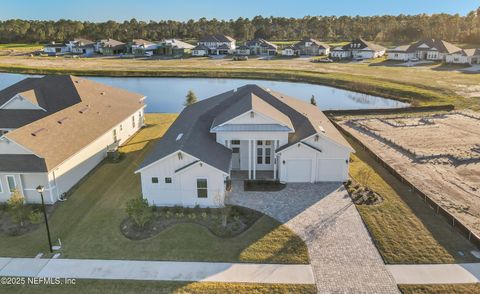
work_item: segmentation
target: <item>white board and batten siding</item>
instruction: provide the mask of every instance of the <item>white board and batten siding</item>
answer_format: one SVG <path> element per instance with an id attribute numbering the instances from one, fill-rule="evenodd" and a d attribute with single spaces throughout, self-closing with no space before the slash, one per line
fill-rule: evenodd
<path id="1" fill-rule="evenodd" d="M 226 175 L 219 170 L 204 163 L 199 162 L 198 159 L 182 151 L 177 151 L 142 169 L 141 171 L 141 181 L 143 197 L 147 200 L 150 205 L 163 206 L 182 206 L 193 207 L 197 205 L 204 207 L 218 207 L 223 206 L 225 194 L 225 185 Z M 197 183 L 198 179 L 207 179 L 207 198 L 198 198 Z"/>
<path id="2" fill-rule="evenodd" d="M 278 164 L 279 164 L 279 178 L 281 182 L 342 182 L 348 179 L 349 158 L 350 150 L 346 147 L 341 146 L 322 136 L 316 141 L 314 136 L 303 141 L 310 146 L 300 143 L 294 145 L 280 152 Z M 323 152 L 320 152 L 310 147 L 313 146 Z"/>

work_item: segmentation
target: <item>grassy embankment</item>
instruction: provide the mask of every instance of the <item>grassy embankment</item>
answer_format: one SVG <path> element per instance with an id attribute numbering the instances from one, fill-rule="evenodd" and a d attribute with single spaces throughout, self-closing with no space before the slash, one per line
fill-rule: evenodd
<path id="1" fill-rule="evenodd" d="M 50 227 L 53 240 L 61 239 L 63 246 L 61 253 L 62 258 L 124 259 L 243 262 L 278 263 L 309 263 L 307 248 L 302 240 L 290 230 L 268 216 L 263 216 L 249 229 L 237 237 L 229 238 L 218 238 L 205 227 L 191 223 L 178 224 L 170 227 L 151 238 L 139 241 L 128 240 L 120 231 L 120 225 L 126 217 L 125 208 L 127 200 L 140 196 L 140 178 L 134 172 L 152 146 L 151 142 L 161 137 L 176 117 L 176 114 L 146 114 L 146 121 L 148 126 L 140 131 L 121 151 L 126 154 L 122 161 L 115 164 L 106 162 L 97 167 L 76 189 L 66 202 L 59 203 L 50 219 Z M 2 256 L 32 257 L 41 252 L 48 252 L 44 226 L 42 225 L 36 230 L 21 236 L 0 236 L 0 251 Z"/>
<path id="2" fill-rule="evenodd" d="M 285 293 L 312 294 L 317 292 L 315 285 L 264 284 L 219 283 L 207 282 L 196 283 L 182 282 L 148 281 L 114 280 L 77 280 L 75 285 L 28 285 L 0 286 L 1 293 L 49 293 L 53 294 L 60 293 L 69 293 L 73 294 L 80 293 L 100 293 L 105 294 L 128 293 L 136 294 L 149 293 L 168 294 L 166 293 L 179 294 L 195 293 L 198 294 L 221 293 L 230 294 L 236 293 L 255 294 L 268 294 L 272 293 L 281 294 Z"/>
<path id="3" fill-rule="evenodd" d="M 357 207 L 377 247 L 386 263 L 397 264 L 479 262 L 469 252 L 476 249 L 473 245 L 450 227 L 443 218 L 435 214 L 418 196 L 411 192 L 409 188 L 393 176 L 356 143 L 349 139 L 350 144 L 355 148 L 356 154 L 352 156 L 353 161 L 350 170 L 351 176 L 359 182 L 382 196 L 385 200 L 377 205 L 358 205 Z M 371 177 L 361 176 L 361 174 L 369 173 Z M 464 251 L 464 256 L 459 255 L 458 251 Z"/>
<path id="4" fill-rule="evenodd" d="M 480 284 L 440 284 L 436 285 L 398 285 L 403 294 L 451 294 L 455 293 L 462 294 L 476 294 L 480 293 Z"/>

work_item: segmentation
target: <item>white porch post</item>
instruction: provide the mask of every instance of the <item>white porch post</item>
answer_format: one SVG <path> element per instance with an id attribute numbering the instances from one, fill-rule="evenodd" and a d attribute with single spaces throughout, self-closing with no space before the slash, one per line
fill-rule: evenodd
<path id="1" fill-rule="evenodd" d="M 276 180 L 277 176 L 277 161 L 276 154 L 277 144 L 277 140 L 274 140 L 273 143 L 273 152 L 274 166 L 273 175 L 273 179 Z"/>
<path id="2" fill-rule="evenodd" d="M 257 152 L 257 141 L 255 140 L 253 140 L 253 178 L 255 181 L 256 177 L 256 168 Z"/>
<path id="3" fill-rule="evenodd" d="M 251 179 L 251 140 L 248 140 L 248 179 Z"/>

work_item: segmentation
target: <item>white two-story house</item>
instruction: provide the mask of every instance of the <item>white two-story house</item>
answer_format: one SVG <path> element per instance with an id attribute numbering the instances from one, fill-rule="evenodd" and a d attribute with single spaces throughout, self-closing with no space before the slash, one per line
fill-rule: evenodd
<path id="1" fill-rule="evenodd" d="M 28 78 L 0 91 L 0 202 L 6 202 L 16 189 L 24 197 L 27 203 L 39 203 L 41 199 L 35 188 L 42 184 L 45 188 L 45 202 L 51 204 L 57 201 L 106 157 L 108 151 L 125 142 L 144 125 L 144 96 L 85 79 L 71 76 L 47 76 L 40 78 Z"/>
<path id="2" fill-rule="evenodd" d="M 208 48 L 207 55 L 220 55 L 233 54 L 236 48 L 236 40 L 229 36 L 220 34 L 214 35 L 209 35 L 202 37 L 198 42 L 198 46 L 194 49 Z M 194 56 L 203 56 L 203 51 L 198 53 L 198 55 L 196 51 L 191 53 Z"/>
<path id="3" fill-rule="evenodd" d="M 228 181 L 238 172 L 246 175 L 248 179 L 266 178 L 287 183 L 335 181 L 342 182 L 348 178 L 349 157 L 353 149 L 319 108 L 308 103 L 255 85 L 247 85 L 237 89 L 203 100 L 185 108 L 164 136 L 156 145 L 136 172 L 141 174 L 142 194 L 150 204 L 160 206 L 223 206 Z"/>

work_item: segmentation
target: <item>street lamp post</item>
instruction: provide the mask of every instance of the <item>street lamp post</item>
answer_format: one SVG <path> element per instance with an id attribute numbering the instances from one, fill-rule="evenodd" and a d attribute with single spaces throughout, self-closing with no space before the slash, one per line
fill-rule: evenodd
<path id="1" fill-rule="evenodd" d="M 49 245 L 49 247 L 50 253 L 53 253 L 51 240 L 50 233 L 47 216 L 46 211 L 43 194 L 44 190 L 44 186 L 41 185 L 36 188 L 36 191 L 40 194 L 41 198 L 42 208 L 44 216 L 46 227 Z"/>

